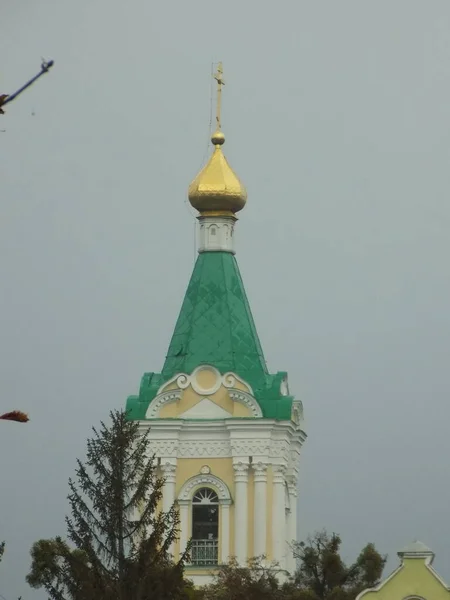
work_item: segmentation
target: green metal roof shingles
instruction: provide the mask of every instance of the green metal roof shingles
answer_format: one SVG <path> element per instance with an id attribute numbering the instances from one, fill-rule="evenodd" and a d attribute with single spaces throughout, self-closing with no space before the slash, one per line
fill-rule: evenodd
<path id="1" fill-rule="evenodd" d="M 263 378 L 267 373 L 267 369 L 240 273 L 234 255 L 226 252 L 207 252 L 199 255 L 187 290 L 162 372 L 163 378 L 167 379 L 180 372 L 190 373 L 200 364 L 213 364 L 220 372 L 234 371 L 246 380 Z"/>
<path id="2" fill-rule="evenodd" d="M 201 364 L 212 364 L 223 374 L 228 371 L 234 372 L 251 385 L 256 399 L 261 407 L 264 417 L 280 419 L 290 419 L 293 397 L 280 395 L 280 384 L 286 373 L 269 374 L 235 256 L 227 252 L 204 252 L 198 256 L 176 325 L 161 374 L 147 373 L 142 379 L 139 397 L 130 397 L 126 405 L 132 419 L 145 418 L 145 411 L 161 385 L 179 372 L 190 373 Z"/>

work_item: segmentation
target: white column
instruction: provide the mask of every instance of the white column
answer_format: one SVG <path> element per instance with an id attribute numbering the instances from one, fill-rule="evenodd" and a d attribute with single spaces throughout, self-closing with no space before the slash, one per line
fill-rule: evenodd
<path id="1" fill-rule="evenodd" d="M 175 499 L 176 477 L 176 464 L 167 461 L 161 463 L 161 469 L 163 477 L 165 481 L 163 489 L 163 511 L 168 512 L 172 507 L 174 503 Z M 169 553 L 173 555 L 174 553 L 174 544 L 170 544 Z"/>
<path id="2" fill-rule="evenodd" d="M 178 501 L 180 513 L 180 557 L 186 549 L 188 540 L 190 538 L 189 531 L 189 511 L 191 504 L 189 500 L 180 500 Z"/>
<path id="3" fill-rule="evenodd" d="M 288 513 L 287 524 L 287 536 L 286 534 L 287 555 L 286 568 L 292 576 L 295 572 L 296 568 L 296 563 L 292 549 L 293 542 L 297 542 L 297 487 L 295 478 L 290 478 L 288 485 L 290 504 L 290 509 Z"/>
<path id="4" fill-rule="evenodd" d="M 254 478 L 254 543 L 253 556 L 267 555 L 266 543 L 267 535 L 267 464 L 259 462 L 253 464 Z"/>
<path id="5" fill-rule="evenodd" d="M 285 548 L 286 544 L 285 507 L 285 480 L 284 475 L 285 467 L 281 465 L 273 465 L 273 504 L 272 527 L 273 558 L 279 565 L 281 569 L 285 569 Z"/>
<path id="6" fill-rule="evenodd" d="M 161 466 L 162 475 L 165 481 L 163 489 L 163 511 L 168 512 L 171 508 L 175 500 L 176 471 L 176 464 L 167 461 L 162 463 Z"/>
<path id="7" fill-rule="evenodd" d="M 235 499 L 234 517 L 235 521 L 235 534 L 234 541 L 235 543 L 234 554 L 239 564 L 246 564 L 248 558 L 247 553 L 248 527 L 248 463 L 238 462 L 233 465 L 234 471 Z"/>
<path id="8" fill-rule="evenodd" d="M 220 533 L 221 537 L 220 544 L 221 542 L 221 564 L 227 563 L 230 555 L 230 508 L 231 500 L 225 500 L 220 503 L 221 521 L 221 529 Z"/>

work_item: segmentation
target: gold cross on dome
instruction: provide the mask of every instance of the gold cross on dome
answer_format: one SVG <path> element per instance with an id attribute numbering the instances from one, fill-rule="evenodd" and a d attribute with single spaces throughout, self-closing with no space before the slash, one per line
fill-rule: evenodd
<path id="1" fill-rule="evenodd" d="M 222 86 L 226 84 L 223 78 L 223 72 L 222 65 L 221 61 L 218 65 L 217 70 L 213 78 L 217 81 L 217 98 L 216 117 L 217 129 L 220 130 L 221 128 L 221 100 Z"/>

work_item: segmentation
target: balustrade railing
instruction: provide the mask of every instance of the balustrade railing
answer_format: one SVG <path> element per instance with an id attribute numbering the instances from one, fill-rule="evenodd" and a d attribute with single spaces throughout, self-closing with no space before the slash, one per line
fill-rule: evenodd
<path id="1" fill-rule="evenodd" d="M 192 543 L 190 552 L 191 558 L 191 564 L 197 566 L 205 566 L 218 564 L 218 539 L 201 539 L 199 540 L 193 540 Z"/>

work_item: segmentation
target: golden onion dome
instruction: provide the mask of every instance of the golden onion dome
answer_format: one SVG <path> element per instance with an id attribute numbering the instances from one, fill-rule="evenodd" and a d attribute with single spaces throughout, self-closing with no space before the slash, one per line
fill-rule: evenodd
<path id="1" fill-rule="evenodd" d="M 247 193 L 245 188 L 226 160 L 221 147 L 225 141 L 225 135 L 219 130 L 213 134 L 211 140 L 215 148 L 208 162 L 189 186 L 188 195 L 191 205 L 203 215 L 210 213 L 220 213 L 233 215 L 244 208 L 247 198 Z"/>

